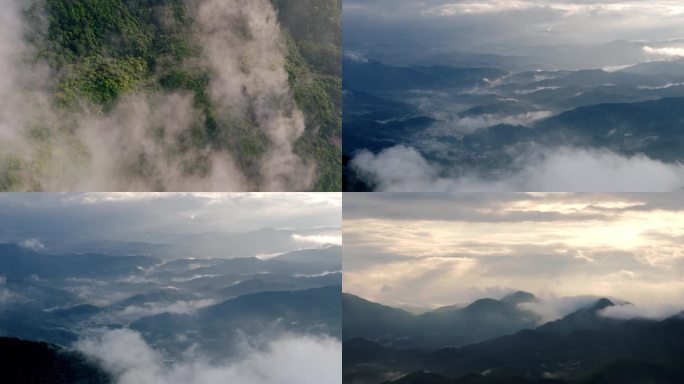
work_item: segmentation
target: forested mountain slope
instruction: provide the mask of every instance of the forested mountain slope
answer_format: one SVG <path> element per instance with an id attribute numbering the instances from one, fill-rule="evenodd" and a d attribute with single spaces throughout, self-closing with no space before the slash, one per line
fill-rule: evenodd
<path id="1" fill-rule="evenodd" d="M 0 116 L 10 136 L 0 138 L 13 144 L 0 152 L 0 190 L 43 190 L 84 188 L 114 190 L 341 190 L 341 126 L 340 1 L 306 0 L 215 1 L 153 0 L 54 0 L 23 2 L 12 0 L 18 17 L 23 21 L 19 27 L 6 26 L 8 36 L 16 35 L 3 62 L 17 74 L 0 91 L 22 108 L 5 107 Z"/>

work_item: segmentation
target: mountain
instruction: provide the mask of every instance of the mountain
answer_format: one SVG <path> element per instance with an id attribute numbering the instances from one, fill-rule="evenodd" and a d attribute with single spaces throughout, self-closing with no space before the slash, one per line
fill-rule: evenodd
<path id="1" fill-rule="evenodd" d="M 500 301 L 512 305 L 516 305 L 525 303 L 529 303 L 536 302 L 537 300 L 536 296 L 531 293 L 523 291 L 517 291 L 502 298 Z"/>
<path id="2" fill-rule="evenodd" d="M 666 75 L 671 76 L 684 77 L 684 59 L 680 58 L 678 59 L 663 61 L 657 61 L 642 63 L 623 69 L 622 72 L 646 75 Z"/>
<path id="3" fill-rule="evenodd" d="M 212 165 L 208 158 L 220 151 L 229 156 L 248 182 L 247 188 L 260 189 L 263 175 L 260 171 L 265 155 L 276 144 L 266 134 L 254 115 L 239 116 L 236 112 L 225 113 L 220 101 L 212 97 L 211 84 L 216 75 L 205 57 L 220 53 L 219 48 L 206 41 L 199 30 L 228 31 L 223 25 L 203 26 L 197 2 L 180 0 L 51 0 L 22 7 L 25 25 L 17 21 L 18 33 L 25 33 L 26 51 L 35 52 L 26 56 L 26 68 L 49 67 L 52 81 L 45 89 L 52 107 L 78 120 L 76 112 L 83 104 L 98 112 L 108 113 L 129 97 L 155 96 L 164 97 L 172 93 L 188 97 L 194 108 L 186 112 L 194 117 L 176 141 L 168 132 L 164 138 L 174 142 L 172 146 L 157 149 L 174 151 L 172 169 L 187 178 L 205 179 Z M 305 128 L 300 138 L 289 143 L 303 162 L 316 165 L 310 190 L 341 191 L 340 148 L 341 122 L 341 28 L 341 0 L 271 0 L 259 5 L 259 19 L 275 25 L 277 36 L 265 36 L 251 33 L 247 14 L 233 14 L 232 25 L 242 25 L 231 44 L 245 44 L 251 39 L 274 39 L 262 43 L 263 49 L 254 60 L 270 60 L 274 44 L 284 58 L 271 61 L 286 76 L 284 86 L 304 119 Z M 125 170 L 126 180 L 116 188 L 126 189 L 138 181 L 150 190 L 173 190 L 161 174 L 158 164 L 145 151 L 131 155 L 139 161 L 116 165 Z M 0 183 L 1 190 L 45 190 L 40 176 L 54 168 L 38 167 L 36 159 L 17 158 L 25 172 L 14 172 Z M 123 137 L 128 134 L 116 122 L 110 125 Z M 248 65 L 237 71 L 242 77 L 248 74 Z M 72 153 L 80 161 L 87 161 L 80 153 Z M 65 144 L 57 150 L 68 151 L 73 149 Z M 34 164 L 37 172 L 29 172 L 29 164 Z M 229 46 L 235 54 L 241 48 Z M 1 174 L 12 170 L 3 166 Z M 179 162 L 178 157 L 190 159 Z M 70 169 L 70 175 L 79 173 Z"/>
<path id="4" fill-rule="evenodd" d="M 41 278 L 92 277 L 129 275 L 139 273 L 141 269 L 148 268 L 159 263 L 160 259 L 144 256 L 112 256 L 97 254 L 82 254 L 52 255 L 40 253 L 11 244 L 2 244 L 0 248 L 0 271 L 8 278 L 26 278 L 34 275 Z"/>
<path id="5" fill-rule="evenodd" d="M 443 376 L 428 372 L 424 372 L 415 372 L 405 376 L 400 379 L 386 383 L 399 384 L 452 384 L 453 380 Z"/>
<path id="6" fill-rule="evenodd" d="M 276 258 L 264 260 L 256 257 L 237 258 L 216 260 L 211 266 L 204 266 L 190 270 L 179 276 L 208 275 L 214 275 L 218 274 L 225 275 L 247 275 L 269 273 L 279 273 L 309 275 L 320 274 L 340 270 L 341 259 L 332 256 L 337 250 L 333 249 L 326 255 L 325 253 L 307 252 L 290 255 L 294 258 L 299 257 L 310 257 L 314 255 L 322 256 L 326 258 L 318 262 L 307 262 L 287 261 Z"/>
<path id="7" fill-rule="evenodd" d="M 493 68 L 461 68 L 445 66 L 412 66 L 408 67 L 394 66 L 371 60 L 357 60 L 347 58 L 343 59 L 343 88 L 347 90 L 375 93 L 417 90 L 452 89 L 451 90 L 473 88 L 484 85 L 490 81 L 506 75 L 505 71 Z"/>
<path id="8" fill-rule="evenodd" d="M 193 345 L 219 356 L 226 356 L 234 352 L 233 348 L 241 338 L 252 336 L 262 338 L 285 331 L 297 333 L 322 334 L 340 337 L 341 324 L 340 285 L 299 291 L 263 292 L 245 295 L 201 309 L 190 315 L 165 313 L 140 319 L 130 325 L 131 329 L 141 332 L 149 342 L 166 350 L 183 350 Z"/>
<path id="9" fill-rule="evenodd" d="M 99 367 L 79 353 L 65 350 L 53 345 L 44 343 L 25 341 L 13 338 L 0 337 L 0 374 L 4 383 L 20 384 L 50 383 L 59 384 L 106 384 L 113 383 L 112 379 Z"/>
<path id="10" fill-rule="evenodd" d="M 27 340 L 42 341 L 65 346 L 69 345 L 78 339 L 78 335 L 76 331 L 67 327 L 70 322 L 68 316 L 64 317 L 57 314 L 47 313 L 43 310 L 30 305 L 20 304 L 0 310 L 0 336 L 11 337 L 15 337 Z"/>
<path id="11" fill-rule="evenodd" d="M 598 331 L 615 327 L 621 320 L 612 319 L 601 315 L 601 311 L 609 307 L 616 306 L 613 302 L 605 298 L 601 298 L 592 305 L 588 307 L 580 309 L 560 319 L 545 324 L 537 329 L 539 331 L 565 334 L 569 334 L 579 330 L 594 330 Z"/>
<path id="12" fill-rule="evenodd" d="M 269 291 L 290 291 L 324 287 L 325 286 L 342 285 L 342 273 L 330 273 L 319 276 L 305 277 L 295 277 L 287 275 L 277 274 L 262 274 L 252 278 L 244 280 L 223 288 L 217 292 L 218 296 L 226 298 L 255 293 Z"/>
<path id="13" fill-rule="evenodd" d="M 644 74 L 629 72 L 609 72 L 599 69 L 572 71 L 566 76 L 544 80 L 532 84 L 537 86 L 546 87 L 563 87 L 576 86 L 589 87 L 610 84 L 616 86 L 634 87 L 647 86 L 661 86 L 673 82 L 684 80 L 684 78 L 665 74 Z"/>
<path id="14" fill-rule="evenodd" d="M 684 373 L 681 367 L 684 359 L 684 317 L 676 316 L 661 321 L 637 319 L 631 320 L 616 320 L 596 326 L 601 310 L 613 304 L 608 299 L 601 299 L 583 309 L 566 316 L 558 321 L 544 325 L 534 330 L 526 330 L 474 344 L 456 348 L 446 348 L 428 351 L 406 349 L 402 350 L 361 339 L 347 340 L 344 346 L 345 374 L 360 382 L 381 383 L 380 377 L 389 372 L 402 372 L 406 374 L 425 370 L 451 378 L 472 374 L 486 374 L 486 378 L 494 383 L 510 381 L 501 380 L 517 376 L 532 380 L 554 378 L 573 383 L 638 384 L 653 383 L 677 383 Z"/>
<path id="15" fill-rule="evenodd" d="M 176 289 L 167 288 L 134 295 L 123 300 L 113 303 L 109 308 L 125 308 L 131 306 L 140 306 L 148 304 L 163 303 L 171 303 L 179 301 L 184 301 L 195 300 L 199 298 L 197 295 L 187 291 L 183 291 Z"/>
<path id="16" fill-rule="evenodd" d="M 454 345 L 464 345 L 515 332 L 521 330 L 535 327 L 540 319 L 536 314 L 517 308 L 516 304 L 508 301 L 489 299 L 480 299 L 463 308 L 450 311 L 428 312 L 416 317 L 415 322 L 414 334 L 411 346 L 430 347 Z"/>
<path id="17" fill-rule="evenodd" d="M 540 137 L 546 136 L 545 141 L 551 143 L 563 140 L 580 145 L 609 148 L 617 152 L 630 155 L 643 153 L 654 159 L 670 162 L 682 159 L 680 148 L 684 141 L 684 135 L 679 127 L 684 116 L 684 98 L 668 98 L 640 103 L 614 104 L 603 104 L 575 109 L 538 123 L 535 128 Z"/>
<path id="18" fill-rule="evenodd" d="M 300 263 L 310 263 L 329 266 L 335 270 L 341 270 L 342 252 L 342 246 L 329 246 L 324 248 L 298 250 L 289 252 L 271 259 L 272 260 Z"/>
<path id="19" fill-rule="evenodd" d="M 408 312 L 403 310 L 372 302 L 347 293 L 342 293 L 342 309 L 343 317 L 342 321 L 343 337 L 346 340 L 360 337 L 364 337 L 372 339 L 385 339 L 402 338 L 407 337 L 415 316 Z"/>
<path id="20" fill-rule="evenodd" d="M 515 155 L 506 149 L 512 146 L 539 145 L 549 148 L 564 146 L 601 149 L 608 149 L 616 153 L 631 156 L 644 153 L 648 157 L 668 163 L 680 161 L 684 159 L 680 150 L 684 144 L 684 134 L 680 128 L 684 115 L 684 98 L 668 98 L 637 103 L 601 104 L 578 108 L 538 122 L 529 127 L 500 124 L 487 128 L 480 129 L 465 135 L 459 140 L 452 140 L 452 159 L 462 167 L 469 166 L 470 171 L 478 170 L 485 173 L 499 172 L 508 169 L 513 169 Z"/>
<path id="21" fill-rule="evenodd" d="M 510 377 L 500 377 L 476 374 L 466 375 L 455 379 L 451 379 L 434 373 L 426 372 L 414 372 L 399 379 L 385 384 L 564 384 L 565 382 L 561 380 L 551 379 L 530 379 L 518 376 Z"/>
<path id="22" fill-rule="evenodd" d="M 407 348 L 434 348 L 455 345 L 464 345 L 515 332 L 524 329 L 534 328 L 538 325 L 539 317 L 535 314 L 517 307 L 518 301 L 535 300 L 533 295 L 520 292 L 502 300 L 480 299 L 463 308 L 453 307 L 448 309 L 442 308 L 418 315 L 414 315 L 405 311 L 371 302 L 349 294 L 343 295 L 343 332 L 345 340 L 361 337 L 382 342 L 396 347 Z"/>

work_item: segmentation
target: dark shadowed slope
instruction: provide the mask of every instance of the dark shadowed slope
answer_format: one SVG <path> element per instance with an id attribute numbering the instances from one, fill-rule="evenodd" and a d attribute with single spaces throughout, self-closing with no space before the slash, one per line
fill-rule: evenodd
<path id="1" fill-rule="evenodd" d="M 480 299 L 463 308 L 457 307 L 442 308 L 419 315 L 414 315 L 402 310 L 374 303 L 346 293 L 343 299 L 343 322 L 344 336 L 346 340 L 359 337 L 380 341 L 400 348 L 431 348 L 464 345 L 515 332 L 524 329 L 534 328 L 538 325 L 539 317 L 531 312 L 518 308 L 517 303 L 536 300 L 532 294 L 517 293 L 501 300 L 487 299 Z"/>
<path id="2" fill-rule="evenodd" d="M 26 341 L 10 338 L 0 338 L 0 382 L 11 384 L 101 384 L 108 384 L 113 382 L 109 376 L 92 362 L 79 353 L 65 350 L 50 344 Z"/>

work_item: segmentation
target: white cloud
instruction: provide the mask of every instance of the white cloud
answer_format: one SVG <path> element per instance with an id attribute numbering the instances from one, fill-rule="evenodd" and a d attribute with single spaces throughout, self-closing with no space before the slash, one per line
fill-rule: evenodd
<path id="1" fill-rule="evenodd" d="M 654 56 L 673 58 L 674 57 L 684 57 L 684 48 L 680 47 L 662 47 L 656 48 L 648 46 L 644 46 L 642 49 L 647 55 Z"/>
<path id="2" fill-rule="evenodd" d="M 165 364 L 163 356 L 149 346 L 138 333 L 125 329 L 106 331 L 98 336 L 80 340 L 74 345 L 77 349 L 100 362 L 104 369 L 114 376 L 117 384 L 222 384 L 229 383 L 254 384 L 342 384 L 341 361 L 341 343 L 335 339 L 300 336 L 284 336 L 270 342 L 264 349 L 244 351 L 240 359 L 220 365 L 210 363 L 205 357 L 194 354 L 186 355 L 183 361 Z"/>
<path id="3" fill-rule="evenodd" d="M 121 311 L 120 315 L 128 319 L 136 319 L 147 316 L 150 316 L 163 313 L 182 314 L 189 314 L 194 312 L 199 309 L 215 304 L 215 301 L 211 299 L 200 299 L 202 300 L 178 301 L 171 303 L 151 303 L 141 306 L 130 306 L 126 307 Z"/>
<path id="4" fill-rule="evenodd" d="M 4 275 L 0 275 L 0 306 L 4 305 L 9 304 L 17 300 L 20 296 L 13 292 L 3 287 L 6 285 L 7 280 Z"/>
<path id="5" fill-rule="evenodd" d="M 519 125 L 526 126 L 539 120 L 547 118 L 554 114 L 550 111 L 533 111 L 510 116 L 503 117 L 490 114 L 486 114 L 477 116 L 471 116 L 460 118 L 454 121 L 449 122 L 450 130 L 456 129 L 459 134 L 471 132 L 478 129 L 490 127 L 501 124 L 512 125 Z"/>
<path id="6" fill-rule="evenodd" d="M 527 310 L 535 313 L 541 317 L 540 324 L 554 321 L 582 308 L 585 308 L 595 303 L 600 298 L 597 296 L 578 296 L 560 297 L 548 294 L 543 297 L 539 297 L 536 302 L 522 303 L 517 306 L 521 309 Z"/>
<path id="7" fill-rule="evenodd" d="M 377 186 L 378 191 L 392 192 L 407 191 L 431 191 L 435 192 L 464 191 L 575 191 L 580 192 L 621 191 L 660 192 L 684 189 L 684 167 L 677 164 L 667 164 L 641 155 L 625 157 L 606 150 L 593 150 L 567 147 L 532 151 L 525 153 L 525 158 L 517 159 L 523 167 L 521 171 L 498 178 L 486 179 L 470 175 L 457 178 L 444 177 L 440 166 L 430 163 L 415 149 L 403 146 L 396 146 L 385 150 L 376 155 L 366 151 L 360 152 L 352 161 L 352 167 L 369 182 Z"/>
<path id="8" fill-rule="evenodd" d="M 342 245 L 342 235 L 305 235 L 293 234 L 292 239 L 299 242 L 304 242 L 323 245 Z"/>
<path id="9" fill-rule="evenodd" d="M 679 2 L 664 0 L 643 3 L 628 1 L 616 1 L 606 2 L 598 1 L 590 2 L 547 0 L 493 0 L 489 1 L 465 1 L 448 3 L 426 9 L 424 13 L 429 15 L 446 16 L 495 13 L 541 9 L 553 10 L 569 15 L 633 12 L 644 12 L 666 16 L 673 16 L 684 14 L 684 6 Z"/>
<path id="10" fill-rule="evenodd" d="M 22 241 L 21 241 L 19 245 L 24 248 L 29 249 L 35 251 L 41 251 L 45 249 L 46 248 L 44 244 L 39 240 L 34 238 L 29 238 Z"/>
<path id="11" fill-rule="evenodd" d="M 451 16 L 463 14 L 476 14 L 511 11 L 528 9 L 538 6 L 534 3 L 529 1 L 507 0 L 495 0 L 491 1 L 471 1 L 445 4 L 435 7 L 430 8 L 425 10 L 424 13 L 428 15 L 447 16 Z"/>
<path id="12" fill-rule="evenodd" d="M 361 63 L 366 63 L 369 61 L 367 57 L 362 53 L 352 52 L 348 51 L 344 52 L 344 57 L 350 60 Z"/>
<path id="13" fill-rule="evenodd" d="M 627 304 L 608 307 L 601 311 L 600 314 L 605 317 L 620 319 L 626 319 L 643 318 L 661 320 L 673 316 L 682 312 L 683 310 L 681 306 L 671 304 L 655 303 L 636 305 Z"/>
<path id="14" fill-rule="evenodd" d="M 19 296 L 11 291 L 3 288 L 4 289 L 0 289 L 0 306 L 3 305 L 9 304 L 15 302 L 16 300 Z"/>

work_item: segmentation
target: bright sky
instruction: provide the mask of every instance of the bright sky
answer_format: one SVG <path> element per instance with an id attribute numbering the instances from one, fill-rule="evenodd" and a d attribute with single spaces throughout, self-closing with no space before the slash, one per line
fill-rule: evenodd
<path id="1" fill-rule="evenodd" d="M 344 290 L 374 300 L 394 305 L 436 306 L 467 302 L 482 297 L 499 297 L 513 290 L 526 290 L 542 296 L 572 296 L 589 295 L 614 297 L 637 303 L 684 303 L 684 194 L 605 195 L 567 194 L 479 194 L 412 194 L 397 196 L 382 194 L 352 194 L 345 196 L 344 219 Z"/>

